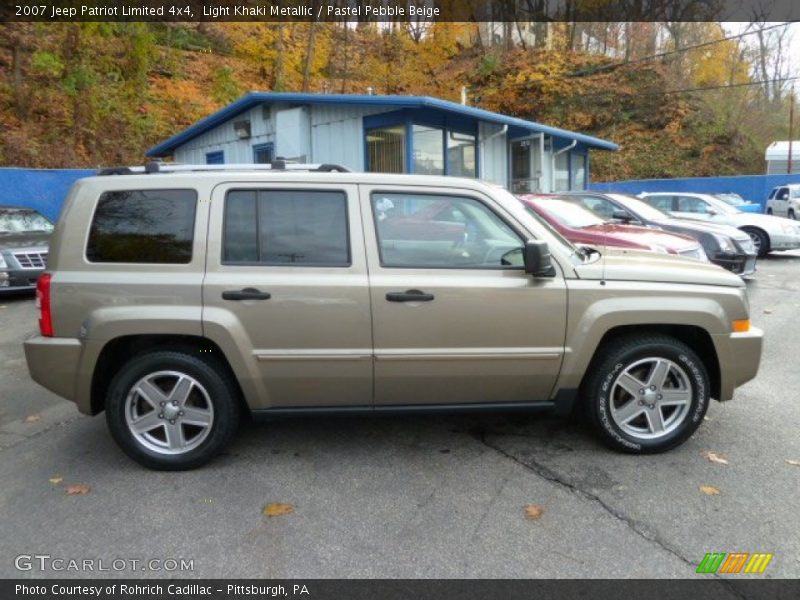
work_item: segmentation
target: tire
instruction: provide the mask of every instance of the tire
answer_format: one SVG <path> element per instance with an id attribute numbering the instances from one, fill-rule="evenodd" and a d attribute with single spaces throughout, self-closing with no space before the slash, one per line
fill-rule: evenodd
<path id="1" fill-rule="evenodd" d="M 787 215 L 789 219 L 796 220 L 795 210 L 791 209 L 788 211 L 788 215 Z"/>
<path id="2" fill-rule="evenodd" d="M 593 362 L 589 377 L 582 389 L 582 401 L 590 423 L 604 443 L 614 449 L 631 454 L 650 454 L 663 452 L 676 447 L 689 438 L 702 422 L 709 405 L 710 381 L 704 363 L 688 346 L 669 336 L 644 334 L 621 338 L 608 344 Z"/>
<path id="3" fill-rule="evenodd" d="M 773 215 L 773 211 L 772 208 L 767 208 L 766 213 L 768 215 Z"/>
<path id="4" fill-rule="evenodd" d="M 206 464 L 232 440 L 240 420 L 240 406 L 237 387 L 226 370 L 215 361 L 176 351 L 158 351 L 133 357 L 123 365 L 111 381 L 106 398 L 106 420 L 113 438 L 127 455 L 145 467 L 158 470 L 188 470 Z"/>
<path id="5" fill-rule="evenodd" d="M 753 227 L 742 227 L 741 229 L 750 236 L 756 248 L 757 254 L 759 258 L 765 257 L 770 251 L 770 243 L 769 236 L 763 230 Z"/>

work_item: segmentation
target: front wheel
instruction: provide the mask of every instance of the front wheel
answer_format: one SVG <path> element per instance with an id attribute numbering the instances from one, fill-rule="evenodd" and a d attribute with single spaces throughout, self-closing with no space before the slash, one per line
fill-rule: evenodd
<path id="1" fill-rule="evenodd" d="M 658 453 L 674 448 L 688 439 L 701 424 L 709 403 L 710 380 L 702 360 L 686 345 L 671 337 L 659 335 L 643 335 L 623 338 L 609 344 L 598 358 L 583 389 L 583 400 L 590 422 L 605 443 L 615 449 L 634 454 Z"/>
<path id="2" fill-rule="evenodd" d="M 794 210 L 792 209 L 791 208 L 788 212 L 788 218 L 794 220 L 796 220 L 796 215 Z"/>
<path id="3" fill-rule="evenodd" d="M 206 463 L 230 442 L 238 426 L 240 415 L 236 386 L 231 382 L 226 370 L 215 362 L 180 352 L 158 351 L 135 357 L 123 365 L 110 384 L 106 404 L 106 417 L 111 434 L 124 452 L 144 466 L 160 470 L 182 470 L 195 468 Z"/>

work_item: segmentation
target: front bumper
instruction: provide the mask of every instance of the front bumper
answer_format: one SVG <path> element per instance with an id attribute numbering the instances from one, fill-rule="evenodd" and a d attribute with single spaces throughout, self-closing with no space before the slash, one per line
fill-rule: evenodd
<path id="1" fill-rule="evenodd" d="M 753 274 L 756 270 L 756 266 L 757 254 L 731 253 L 723 253 L 721 252 L 709 257 L 711 262 L 735 274 L 742 276 L 747 276 Z"/>
<path id="2" fill-rule="evenodd" d="M 21 270 L 8 269 L 0 273 L 0 292 L 6 291 L 35 290 L 37 279 L 44 269 L 39 269 L 33 270 L 29 269 Z M 4 279 L 3 272 L 6 276 Z"/>
<path id="3" fill-rule="evenodd" d="M 800 248 L 800 235 L 786 234 L 770 234 L 770 250 L 792 250 Z"/>
<path id="4" fill-rule="evenodd" d="M 711 335 L 716 350 L 720 368 L 720 388 L 719 401 L 732 400 L 735 388 L 740 386 L 754 378 L 759 370 L 763 344 L 763 331 L 757 328 L 752 327 L 747 332 Z"/>

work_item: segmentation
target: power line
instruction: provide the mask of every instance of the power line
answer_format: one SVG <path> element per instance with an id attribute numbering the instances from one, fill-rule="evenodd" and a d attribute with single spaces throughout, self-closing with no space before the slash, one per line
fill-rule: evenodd
<path id="1" fill-rule="evenodd" d="M 737 83 L 724 85 L 682 89 L 676 90 L 667 90 L 659 92 L 644 92 L 635 94 L 636 97 L 651 96 L 661 96 L 674 94 L 700 92 L 707 91 L 755 86 L 800 80 L 800 76 L 792 76 L 794 77 L 779 78 L 749 82 Z M 569 97 L 571 98 L 580 98 L 597 97 L 615 93 L 611 89 L 606 91 L 587 94 L 575 95 Z"/>
<path id="2" fill-rule="evenodd" d="M 569 77 L 575 77 L 590 76 L 602 72 L 634 64 L 662 58 L 676 54 L 712 45 L 741 38 L 761 32 L 765 32 L 780 27 L 788 27 L 791 23 L 787 22 L 783 22 L 765 28 L 749 31 L 715 40 L 712 40 L 656 54 L 638 58 L 630 61 L 599 66 L 587 71 L 580 71 L 569 75 Z"/>

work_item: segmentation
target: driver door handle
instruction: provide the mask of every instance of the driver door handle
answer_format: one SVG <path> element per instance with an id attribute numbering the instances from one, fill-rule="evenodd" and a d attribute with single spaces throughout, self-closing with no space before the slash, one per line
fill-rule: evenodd
<path id="1" fill-rule="evenodd" d="M 421 290 L 412 289 L 405 292 L 388 292 L 386 295 L 386 300 L 392 302 L 426 302 L 434 300 L 434 295 L 420 291 Z"/>
<path id="2" fill-rule="evenodd" d="M 267 300 L 271 298 L 271 294 L 267 292 L 262 292 L 255 288 L 245 288 L 241 290 L 228 290 L 222 292 L 222 298 L 225 300 Z"/>

